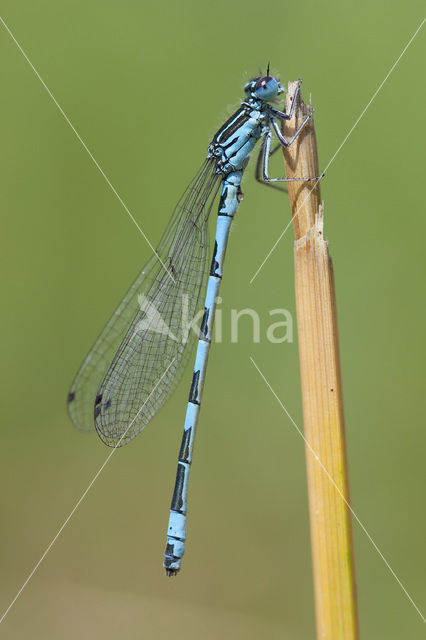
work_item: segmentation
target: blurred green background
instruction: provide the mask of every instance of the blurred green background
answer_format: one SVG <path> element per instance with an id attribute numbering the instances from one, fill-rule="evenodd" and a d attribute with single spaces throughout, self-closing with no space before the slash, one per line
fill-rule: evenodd
<path id="1" fill-rule="evenodd" d="M 265 338 L 269 309 L 286 308 L 295 316 L 291 228 L 252 285 L 248 281 L 290 218 L 287 200 L 255 183 L 250 167 L 244 181 L 245 199 L 234 222 L 222 292 L 224 340 L 212 350 L 191 482 L 188 550 L 181 575 L 173 581 L 163 577 L 162 562 L 165 530 L 191 372 L 189 368 L 173 399 L 139 438 L 112 458 L 0 627 L 2 638 L 89 638 L 285 638 L 302 640 L 314 637 L 314 612 L 303 442 L 248 359 L 252 355 L 297 423 L 302 425 L 296 328 L 293 344 L 272 345 Z M 424 3 L 324 3 L 184 2 L 38 1 L 2 0 L 1 15 L 149 238 L 156 243 L 182 190 L 202 162 L 210 137 L 241 100 L 243 82 L 270 62 L 284 83 L 302 76 L 305 98 L 312 92 L 321 166 L 325 166 L 422 20 Z M 110 451 L 94 436 L 83 436 L 71 427 L 64 401 L 74 372 L 102 325 L 151 251 L 6 31 L 0 27 L 2 98 L 0 102 L 2 223 L 0 255 L 2 276 L 1 353 L 1 608 L 5 610 Z M 336 274 L 352 506 L 418 607 L 424 606 L 424 445 L 424 233 L 423 125 L 425 36 L 423 28 L 331 166 L 323 183 L 326 223 Z M 424 630 L 422 620 L 359 526 L 353 524 L 362 639 L 420 638 Z M 249 320 L 241 320 L 239 343 L 230 344 L 230 309 L 255 308 L 262 321 L 261 343 L 253 344 Z"/>

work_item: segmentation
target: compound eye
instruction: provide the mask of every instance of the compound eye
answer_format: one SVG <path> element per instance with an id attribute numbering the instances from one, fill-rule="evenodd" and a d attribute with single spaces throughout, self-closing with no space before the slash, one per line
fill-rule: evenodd
<path id="1" fill-rule="evenodd" d="M 254 91 L 255 90 L 256 91 L 260 89 L 264 89 L 263 90 L 267 87 L 268 81 L 272 79 L 271 77 L 267 76 L 262 76 L 264 77 L 259 77 L 256 82 Z"/>
<path id="2" fill-rule="evenodd" d="M 254 91 L 255 96 L 262 100 L 268 101 L 274 99 L 278 95 L 280 87 L 277 81 L 274 77 L 268 76 L 264 76 L 257 79 Z"/>

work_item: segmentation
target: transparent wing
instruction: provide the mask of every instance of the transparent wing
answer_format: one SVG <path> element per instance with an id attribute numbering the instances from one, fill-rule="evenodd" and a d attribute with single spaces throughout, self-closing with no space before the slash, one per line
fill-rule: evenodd
<path id="1" fill-rule="evenodd" d="M 220 176 L 215 173 L 215 163 L 207 159 L 176 206 L 169 224 L 154 255 L 142 270 L 97 339 L 80 368 L 72 384 L 68 399 L 70 417 L 77 428 L 83 431 L 92 431 L 94 426 L 102 440 L 110 446 L 122 446 L 135 437 L 153 417 L 173 392 L 182 373 L 190 350 L 188 346 L 193 330 L 187 335 L 188 326 L 199 308 L 207 273 L 206 264 L 208 256 L 208 219 L 220 182 Z M 160 263 L 157 254 L 166 268 Z"/>

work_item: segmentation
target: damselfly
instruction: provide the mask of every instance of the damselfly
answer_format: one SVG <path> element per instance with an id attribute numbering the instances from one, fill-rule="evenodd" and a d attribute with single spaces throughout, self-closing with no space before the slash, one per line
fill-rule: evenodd
<path id="1" fill-rule="evenodd" d="M 278 123 L 292 118 L 301 80 L 295 90 L 288 114 L 272 104 L 284 90 L 279 80 L 269 74 L 269 66 L 266 75 L 254 78 L 244 86 L 246 96 L 240 107 L 215 134 L 209 147 L 207 158 L 178 203 L 167 228 L 154 254 L 138 276 L 97 339 L 74 379 L 68 398 L 69 413 L 74 424 L 83 431 L 95 429 L 103 442 L 112 447 L 122 446 L 134 438 L 148 423 L 171 395 L 182 373 L 190 350 L 183 317 L 195 317 L 207 279 L 207 288 L 177 470 L 177 474 L 170 512 L 164 563 L 167 576 L 176 575 L 180 568 L 185 547 L 188 479 L 212 333 L 216 301 L 223 273 L 223 265 L 231 223 L 242 197 L 241 180 L 251 152 L 258 140 L 262 140 L 256 171 L 256 179 L 267 184 L 289 181 L 284 178 L 270 178 L 268 174 L 268 160 L 271 154 L 271 139 L 274 134 L 278 140 L 278 146 L 287 147 L 293 143 L 311 116 L 310 113 L 288 141 L 283 135 Z M 208 218 L 219 188 L 221 190 L 213 255 L 209 273 L 207 268 Z M 317 180 L 320 176 L 290 179 L 294 181 Z"/>

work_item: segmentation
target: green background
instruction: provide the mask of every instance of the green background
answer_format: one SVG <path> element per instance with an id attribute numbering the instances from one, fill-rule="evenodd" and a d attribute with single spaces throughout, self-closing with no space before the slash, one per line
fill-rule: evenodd
<path id="1" fill-rule="evenodd" d="M 232 231 L 222 292 L 224 340 L 212 349 L 191 485 L 188 551 L 180 577 L 166 580 L 161 566 L 165 531 L 191 371 L 141 438 L 114 454 L 0 627 L 2 638 L 60 638 L 285 638 L 302 640 L 314 637 L 314 612 L 303 441 L 248 359 L 252 356 L 298 425 L 302 425 L 296 328 L 293 344 L 272 345 L 265 338 L 269 309 L 286 308 L 295 316 L 291 228 L 252 285 L 248 281 L 290 218 L 288 200 L 254 182 L 251 166 L 244 181 L 245 198 Z M 156 244 L 181 191 L 201 164 L 211 136 L 239 103 L 243 82 L 269 62 L 284 82 L 303 76 L 305 98 L 312 92 L 321 166 L 325 166 L 422 20 L 422 2 L 294 3 L 214 2 L 6 1 L 1 2 L 1 15 L 149 238 Z M 151 251 L 2 25 L 0 29 L 1 103 L 1 411 L 1 608 L 5 610 L 110 452 L 95 436 L 83 436 L 72 428 L 64 405 L 71 378 L 100 328 Z M 424 199 L 423 134 L 425 33 L 422 29 L 330 167 L 323 183 L 325 223 L 336 273 L 352 507 L 419 608 L 424 605 L 424 412 Z M 420 638 L 424 632 L 422 620 L 360 527 L 353 524 L 362 639 Z M 262 338 L 254 345 L 249 320 L 242 321 L 238 343 L 230 344 L 230 309 L 254 308 L 261 318 Z"/>

